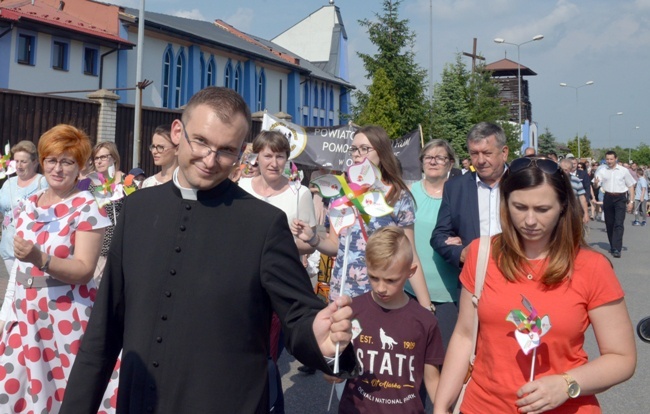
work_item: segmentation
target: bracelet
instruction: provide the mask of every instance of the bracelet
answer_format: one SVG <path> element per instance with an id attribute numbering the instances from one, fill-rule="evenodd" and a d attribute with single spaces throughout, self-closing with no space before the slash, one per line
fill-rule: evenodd
<path id="1" fill-rule="evenodd" d="M 38 268 L 41 271 L 46 272 L 48 271 L 52 256 L 51 255 L 47 255 L 47 258 L 45 262 L 42 266 Z"/>
<path id="2" fill-rule="evenodd" d="M 317 247 L 320 242 L 320 236 L 315 232 L 311 239 L 308 242 L 307 240 L 307 244 L 314 248 Z M 313 242 L 316 241 L 315 243 Z"/>

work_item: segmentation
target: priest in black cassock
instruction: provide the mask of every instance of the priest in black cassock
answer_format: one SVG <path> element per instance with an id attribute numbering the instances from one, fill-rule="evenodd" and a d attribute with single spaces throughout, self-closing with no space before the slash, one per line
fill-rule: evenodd
<path id="1" fill-rule="evenodd" d="M 122 351 L 117 413 L 268 413 L 268 385 L 267 362 L 271 313 L 275 310 L 281 319 L 289 352 L 306 365 L 331 373 L 331 361 L 337 340 L 342 344 L 341 366 L 343 371 L 352 371 L 356 363 L 351 345 L 350 298 L 344 297 L 327 307 L 314 295 L 307 275 L 301 263 L 283 212 L 249 195 L 227 178 L 240 155 L 243 142 L 250 130 L 250 111 L 240 95 L 227 88 L 208 87 L 193 96 L 183 113 L 182 120 L 173 121 L 171 135 L 177 149 L 179 166 L 169 183 L 139 191 L 127 197 L 116 227 L 101 286 L 77 357 L 68 382 L 61 414 L 96 413 L 118 355 Z"/>

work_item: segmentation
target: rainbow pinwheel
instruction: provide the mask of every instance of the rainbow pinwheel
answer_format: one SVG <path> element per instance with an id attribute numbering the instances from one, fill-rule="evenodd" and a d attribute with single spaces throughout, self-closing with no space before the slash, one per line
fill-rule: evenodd
<path id="1" fill-rule="evenodd" d="M 370 216 L 379 217 L 392 213 L 393 208 L 386 203 L 384 196 L 391 188 L 381 182 L 381 171 L 366 158 L 362 163 L 350 166 L 347 173 L 348 179 L 341 175 L 324 175 L 314 179 L 311 183 L 317 186 L 322 197 L 332 199 L 329 212 L 331 225 L 337 234 L 343 229 L 354 224 L 358 212 L 367 224 Z"/>
<path id="2" fill-rule="evenodd" d="M 101 173 L 94 172 L 88 175 L 88 177 L 91 181 L 92 185 L 92 193 L 100 207 L 110 203 L 112 201 L 118 200 L 124 197 L 123 184 L 115 181 L 115 170 L 114 165 L 108 168 L 108 173 L 106 176 Z"/>
<path id="3" fill-rule="evenodd" d="M 0 179 L 3 179 L 10 175 L 14 174 L 16 171 L 15 165 L 15 161 L 11 160 L 11 156 L 12 155 L 8 154 L 0 157 Z"/>
<path id="4" fill-rule="evenodd" d="M 527 298 L 522 295 L 522 303 L 530 314 L 527 317 L 524 312 L 518 309 L 509 311 L 506 320 L 512 322 L 516 327 L 515 338 L 526 356 L 533 349 L 533 360 L 531 364 L 531 382 L 534 377 L 534 362 L 537 348 L 541 343 L 541 337 L 545 335 L 551 328 L 550 320 L 548 315 L 540 316 Z"/>

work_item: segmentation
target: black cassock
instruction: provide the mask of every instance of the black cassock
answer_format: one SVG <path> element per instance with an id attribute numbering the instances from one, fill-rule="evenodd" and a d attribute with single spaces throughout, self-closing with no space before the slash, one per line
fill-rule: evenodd
<path id="1" fill-rule="evenodd" d="M 184 199 L 173 182 L 139 191 L 127 197 L 116 227 L 105 271 L 92 314 L 68 383 L 61 413 L 68 414 L 96 413 L 119 352 L 123 350 L 118 397 L 118 413 L 268 413 L 267 361 L 271 312 L 276 311 L 281 319 L 288 351 L 305 364 L 330 372 L 314 338 L 312 327 L 314 315 L 325 306 L 313 293 L 283 212 L 249 195 L 227 179 L 211 191 L 198 191 L 197 200 Z M 351 370 L 355 363 L 350 345 L 343 354 L 342 364 Z"/>

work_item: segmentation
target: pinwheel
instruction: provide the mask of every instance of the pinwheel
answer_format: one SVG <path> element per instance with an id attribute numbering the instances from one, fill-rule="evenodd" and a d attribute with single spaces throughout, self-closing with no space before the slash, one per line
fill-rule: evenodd
<path id="1" fill-rule="evenodd" d="M 551 324 L 548 315 L 540 317 L 535 309 L 526 297 L 522 295 L 522 303 L 530 314 L 527 317 L 524 312 L 518 309 L 512 310 L 508 313 L 506 320 L 512 322 L 516 327 L 515 338 L 526 356 L 533 349 L 533 353 L 531 367 L 530 381 L 534 380 L 534 365 L 537 347 L 541 344 L 541 337 L 545 335 L 551 328 Z"/>
<path id="2" fill-rule="evenodd" d="M 296 201 L 297 199 L 296 208 L 296 218 L 299 219 L 300 197 L 299 191 L 300 193 L 301 182 L 304 177 L 304 173 L 301 171 L 299 171 L 295 163 L 289 161 L 285 166 L 284 174 L 288 179 L 290 183 L 290 187 L 296 194 Z"/>
<path id="3" fill-rule="evenodd" d="M 109 166 L 106 177 L 101 173 L 94 172 L 88 175 L 88 177 L 91 181 L 92 185 L 92 193 L 100 207 L 101 207 L 113 201 L 121 199 L 124 195 L 122 183 L 116 182 L 115 177 L 115 170 L 114 166 Z"/>
<path id="4" fill-rule="evenodd" d="M 14 174 L 16 171 L 15 165 L 15 161 L 11 160 L 11 156 L 12 155 L 8 154 L 0 157 L 0 180 L 5 178 L 10 175 Z"/>
<path id="5" fill-rule="evenodd" d="M 348 167 L 348 180 L 343 176 L 327 174 L 314 179 L 311 183 L 317 187 L 322 197 L 332 199 L 329 212 L 331 225 L 337 234 L 343 229 L 353 225 L 355 220 L 360 216 L 367 223 L 371 216 L 380 217 L 392 213 L 393 208 L 385 202 L 384 195 L 390 190 L 390 186 L 385 185 L 381 180 L 381 173 L 379 169 L 366 158 L 362 163 Z M 363 223 L 359 220 L 364 234 Z"/>

